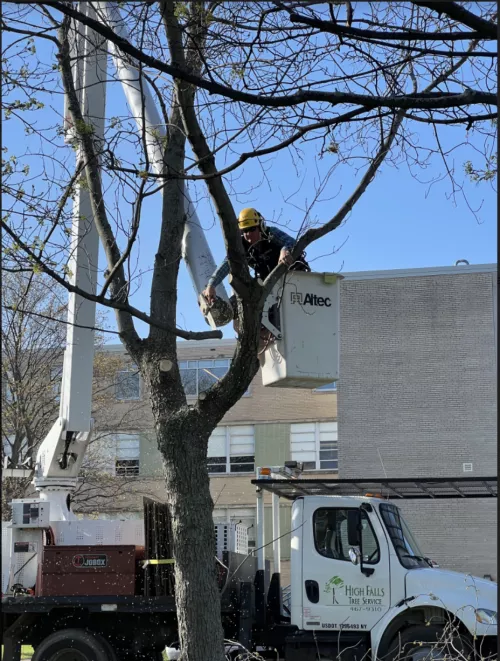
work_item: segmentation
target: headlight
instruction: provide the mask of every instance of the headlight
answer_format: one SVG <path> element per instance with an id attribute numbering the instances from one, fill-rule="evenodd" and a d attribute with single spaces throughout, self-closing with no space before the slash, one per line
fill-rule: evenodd
<path id="1" fill-rule="evenodd" d="M 487 609 L 476 609 L 475 613 L 477 621 L 483 624 L 490 625 L 497 625 L 497 612 Z"/>

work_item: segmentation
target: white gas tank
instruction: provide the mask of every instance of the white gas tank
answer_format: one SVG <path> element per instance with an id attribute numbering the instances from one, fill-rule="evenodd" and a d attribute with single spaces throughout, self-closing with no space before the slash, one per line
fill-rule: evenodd
<path id="1" fill-rule="evenodd" d="M 338 380 L 339 376 L 339 335 L 340 281 L 344 277 L 333 273 L 312 273 L 291 271 L 277 284 L 271 295 L 271 303 L 276 304 L 277 314 L 270 313 L 270 320 L 280 331 L 281 337 L 267 347 L 260 357 L 263 385 L 284 388 L 307 388 L 314 389 Z"/>

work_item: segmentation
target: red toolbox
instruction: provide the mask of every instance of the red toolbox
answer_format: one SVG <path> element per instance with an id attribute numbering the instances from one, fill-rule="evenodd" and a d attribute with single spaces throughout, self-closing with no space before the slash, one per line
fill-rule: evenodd
<path id="1" fill-rule="evenodd" d="M 135 591 L 136 571 L 136 547 L 132 545 L 122 546 L 44 546 L 42 560 L 37 580 L 36 596 L 63 596 L 134 595 Z"/>

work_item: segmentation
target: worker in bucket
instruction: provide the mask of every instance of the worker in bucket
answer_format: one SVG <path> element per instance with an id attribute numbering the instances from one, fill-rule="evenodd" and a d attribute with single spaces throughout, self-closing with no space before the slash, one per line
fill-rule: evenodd
<path id="1" fill-rule="evenodd" d="M 256 276 L 263 281 L 274 269 L 279 264 L 287 264 L 291 270 L 304 271 L 311 271 L 302 253 L 298 261 L 293 261 L 291 251 L 296 241 L 283 231 L 275 227 L 268 227 L 262 215 L 255 208 L 245 208 L 239 213 L 238 224 L 241 234 L 243 245 L 249 266 L 254 270 Z M 213 304 L 216 300 L 216 288 L 230 273 L 227 257 L 215 271 L 209 280 L 206 288 L 202 293 L 209 304 Z M 236 296 L 232 295 L 230 301 L 233 309 L 236 333 L 238 332 Z"/>
<path id="2" fill-rule="evenodd" d="M 278 264 L 287 264 L 291 270 L 304 271 L 311 271 L 302 254 L 299 260 L 292 262 L 291 251 L 295 243 L 295 239 L 276 227 L 268 227 L 262 215 L 255 208 L 245 208 L 239 214 L 238 223 L 249 266 L 254 270 L 257 277 L 263 280 L 271 273 Z M 216 288 L 230 273 L 227 257 L 215 271 L 209 280 L 206 289 L 202 292 L 208 303 L 214 303 L 216 296 Z"/>

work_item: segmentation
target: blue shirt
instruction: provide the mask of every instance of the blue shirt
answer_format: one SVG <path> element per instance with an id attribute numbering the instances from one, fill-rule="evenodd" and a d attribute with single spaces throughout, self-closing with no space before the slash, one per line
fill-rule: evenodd
<path id="1" fill-rule="evenodd" d="M 282 247 L 288 250 L 291 250 L 295 244 L 295 240 L 283 231 L 275 227 L 267 227 L 266 232 L 266 237 L 271 240 L 282 245 Z M 216 287 L 229 275 L 230 271 L 228 260 L 226 258 L 217 268 L 210 278 L 207 284 L 210 286 Z"/>

